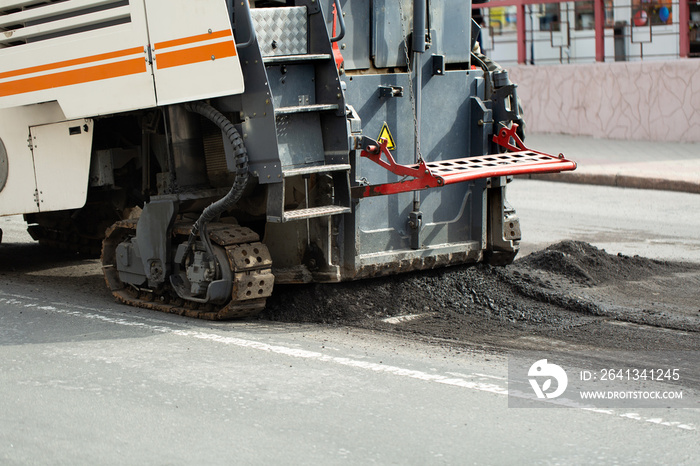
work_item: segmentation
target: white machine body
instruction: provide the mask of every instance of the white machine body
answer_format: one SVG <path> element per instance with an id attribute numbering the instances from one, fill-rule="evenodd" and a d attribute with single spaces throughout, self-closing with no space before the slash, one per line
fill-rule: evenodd
<path id="1" fill-rule="evenodd" d="M 24 214 L 82 207 L 86 199 L 91 158 L 93 117 L 227 95 L 241 94 L 244 90 L 243 77 L 225 2 L 218 0 L 70 0 L 50 3 L 33 0 L 0 1 L 0 153 L 0 215 Z"/>

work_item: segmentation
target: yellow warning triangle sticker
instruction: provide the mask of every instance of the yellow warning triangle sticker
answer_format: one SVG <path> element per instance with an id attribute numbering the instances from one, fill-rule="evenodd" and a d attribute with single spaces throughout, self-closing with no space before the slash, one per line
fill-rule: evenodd
<path id="1" fill-rule="evenodd" d="M 386 122 L 384 122 L 381 129 L 380 133 L 377 139 L 379 140 L 383 139 L 387 139 L 387 150 L 395 150 L 396 148 L 394 139 L 392 135 Z"/>

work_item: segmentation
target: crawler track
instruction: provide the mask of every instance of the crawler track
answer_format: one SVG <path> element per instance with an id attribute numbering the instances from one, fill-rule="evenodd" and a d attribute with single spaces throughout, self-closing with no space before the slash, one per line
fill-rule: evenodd
<path id="1" fill-rule="evenodd" d="M 122 303 L 143 308 L 208 320 L 227 320 L 247 318 L 258 315 L 265 307 L 266 299 L 271 295 L 274 281 L 271 269 L 272 261 L 268 250 L 259 240 L 259 236 L 250 229 L 236 225 L 217 223 L 211 223 L 208 228 L 210 237 L 213 243 L 225 249 L 233 279 L 232 296 L 230 301 L 223 305 L 205 304 L 181 299 L 168 285 L 157 289 L 139 288 L 121 282 L 116 266 L 116 248 L 123 241 L 135 234 L 137 220 L 124 220 L 114 224 L 107 231 L 102 250 L 102 266 L 106 282 L 115 298 Z M 185 241 L 190 232 L 191 223 L 177 223 L 173 229 L 174 242 Z"/>

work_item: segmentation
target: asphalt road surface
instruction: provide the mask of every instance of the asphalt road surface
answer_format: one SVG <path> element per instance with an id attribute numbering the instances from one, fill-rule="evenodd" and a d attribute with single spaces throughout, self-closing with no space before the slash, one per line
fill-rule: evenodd
<path id="1" fill-rule="evenodd" d="M 696 464 L 700 454 L 700 409 L 615 409 L 541 408 L 534 402 L 527 408 L 508 408 L 508 354 L 496 348 L 481 350 L 351 328 L 264 322 L 209 323 L 117 305 L 103 286 L 97 261 L 74 261 L 47 253 L 27 239 L 17 218 L 0 219 L 4 235 L 0 259 L 0 464 L 299 464 L 482 464 L 543 463 Z M 615 252 L 700 262 L 699 196 L 528 181 L 515 182 L 508 196 L 522 218 L 525 252 L 562 239 L 578 238 Z M 597 351 L 541 337 L 536 343 L 544 348 Z"/>
<path id="2" fill-rule="evenodd" d="M 525 180 L 517 180 L 508 186 L 508 199 L 515 208 L 520 218 L 523 237 L 521 252 L 526 254 L 563 239 L 572 239 L 588 242 L 611 253 L 636 254 L 646 257 L 658 259 L 700 262 L 700 196 L 687 193 L 645 190 Z"/>

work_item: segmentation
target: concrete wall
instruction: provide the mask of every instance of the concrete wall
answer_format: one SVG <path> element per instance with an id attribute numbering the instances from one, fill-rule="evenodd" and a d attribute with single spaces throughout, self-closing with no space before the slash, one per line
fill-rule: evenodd
<path id="1" fill-rule="evenodd" d="M 686 59 L 662 62 L 629 62 L 542 66 L 509 66 L 511 80 L 518 84 L 518 92 L 523 104 L 528 132 L 559 133 L 617 139 L 680 142 L 700 142 L 700 60 Z"/>

